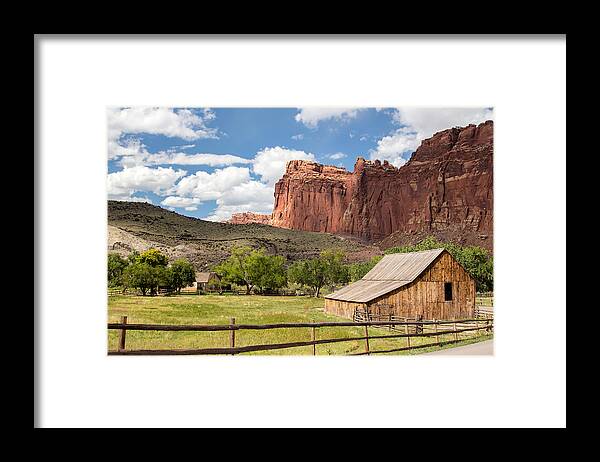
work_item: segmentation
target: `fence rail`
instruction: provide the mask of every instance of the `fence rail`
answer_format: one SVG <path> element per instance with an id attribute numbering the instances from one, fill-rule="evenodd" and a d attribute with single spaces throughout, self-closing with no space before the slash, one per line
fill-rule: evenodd
<path id="1" fill-rule="evenodd" d="M 355 341 L 365 341 L 365 351 L 354 355 L 366 355 L 424 348 L 430 346 L 438 346 L 459 342 L 459 334 L 468 332 L 477 333 L 491 333 L 493 329 L 493 319 L 479 319 L 399 321 L 394 320 L 380 321 L 292 323 L 262 324 L 235 324 L 235 318 L 231 318 L 230 323 L 221 325 L 178 325 L 132 324 L 127 322 L 127 317 L 123 316 L 120 323 L 108 323 L 108 329 L 119 329 L 118 350 L 108 351 L 108 355 L 213 355 L 217 354 L 232 355 L 243 353 L 308 346 L 312 346 L 313 355 L 316 355 L 316 345 Z M 220 348 L 182 349 L 156 349 L 126 350 L 126 333 L 131 330 L 144 331 L 194 331 L 201 332 L 230 331 L 229 346 Z M 284 343 L 235 346 L 235 331 L 243 330 L 298 329 L 296 328 L 311 328 L 311 340 Z M 332 327 L 360 327 L 365 326 L 364 336 L 317 339 L 317 329 Z M 406 338 L 407 346 L 393 349 L 372 351 L 369 345 L 369 339 L 400 339 Z M 401 329 L 399 333 L 383 335 L 370 335 L 367 327 L 387 327 L 391 330 Z M 435 337 L 436 342 L 411 346 L 410 338 Z M 452 334 L 454 339 L 440 342 L 439 336 Z"/>
<path id="2" fill-rule="evenodd" d="M 481 298 L 489 298 L 494 296 L 493 292 L 482 292 L 480 293 L 476 293 L 476 297 Z"/>
<path id="3" fill-rule="evenodd" d="M 475 317 L 482 318 L 493 318 L 494 312 L 494 308 L 490 306 L 482 306 L 476 305 L 475 310 Z"/>

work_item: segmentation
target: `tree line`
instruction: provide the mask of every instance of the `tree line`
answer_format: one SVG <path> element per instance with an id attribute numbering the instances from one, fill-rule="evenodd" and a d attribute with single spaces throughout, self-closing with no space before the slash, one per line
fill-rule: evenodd
<path id="1" fill-rule="evenodd" d="M 382 256 L 375 256 L 370 261 L 347 264 L 343 252 L 332 250 L 324 250 L 317 257 L 294 262 L 288 265 L 284 256 L 266 254 L 265 249 L 254 249 L 248 246 L 237 246 L 232 249 L 230 256 L 211 270 L 220 277 L 220 284 L 225 286 L 234 285 L 246 288 L 247 295 L 253 292 L 265 293 L 287 287 L 291 284 L 310 289 L 317 298 L 324 287 L 334 287 L 359 280 L 378 263 Z M 178 259 L 169 264 L 168 258 L 155 248 L 141 253 L 134 252 L 125 259 L 116 254 L 108 254 L 108 281 L 110 287 L 137 288 L 144 295 L 155 295 L 160 286 L 176 292 L 195 283 L 195 271 L 193 265 L 185 259 Z M 475 246 L 461 246 L 456 244 L 439 242 L 433 237 L 429 237 L 414 245 L 390 248 L 383 253 L 387 254 L 411 252 L 445 247 L 476 281 L 478 291 L 493 291 L 493 259 L 485 249 Z"/>
<path id="2" fill-rule="evenodd" d="M 178 259 L 169 264 L 167 257 L 158 250 L 153 248 L 141 253 L 134 251 L 125 259 L 114 253 L 108 254 L 108 281 L 109 287 L 135 288 L 140 290 L 143 295 L 156 295 L 159 286 L 179 293 L 182 288 L 192 285 L 196 279 L 194 266 L 186 259 Z"/>
<path id="3" fill-rule="evenodd" d="M 322 251 L 318 257 L 295 262 L 287 267 L 285 257 L 266 254 L 264 249 L 253 249 L 247 246 L 233 247 L 231 256 L 223 262 L 215 267 L 214 270 L 224 282 L 245 287 L 248 294 L 255 288 L 261 293 L 287 287 L 291 282 L 310 289 L 317 298 L 325 285 L 335 285 L 349 282 L 349 274 L 347 266 L 343 264 L 345 256 L 342 252 L 330 250 Z"/>

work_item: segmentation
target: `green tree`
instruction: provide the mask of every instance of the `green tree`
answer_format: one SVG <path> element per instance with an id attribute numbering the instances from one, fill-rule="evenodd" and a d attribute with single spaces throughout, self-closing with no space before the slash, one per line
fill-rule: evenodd
<path id="1" fill-rule="evenodd" d="M 316 297 L 320 289 L 324 285 L 325 277 L 325 271 L 324 267 L 319 259 L 312 259 L 310 260 L 303 260 L 295 262 L 288 268 L 288 277 L 289 281 L 312 289 Z"/>
<path id="2" fill-rule="evenodd" d="M 254 286 L 253 275 L 247 262 L 253 251 L 251 247 L 245 246 L 237 246 L 232 249 L 231 256 L 223 262 L 215 267 L 214 270 L 220 277 L 225 282 L 238 285 L 246 286 L 246 293 L 249 294 Z"/>
<path id="3" fill-rule="evenodd" d="M 325 266 L 326 276 L 326 285 L 347 284 L 350 280 L 350 276 L 348 268 L 344 263 L 344 253 L 340 251 L 329 250 L 321 251 L 320 258 Z"/>
<path id="4" fill-rule="evenodd" d="M 359 262 L 348 265 L 348 269 L 351 281 L 354 282 L 362 278 L 381 260 L 382 256 L 373 256 L 369 261 L 363 262 Z"/>
<path id="5" fill-rule="evenodd" d="M 347 283 L 350 277 L 348 269 L 343 263 L 344 256 L 342 252 L 326 250 L 322 252 L 318 258 L 299 261 L 292 264 L 288 270 L 288 279 L 292 282 L 309 287 L 313 290 L 314 296 L 318 297 L 323 286 L 330 284 Z"/>
<path id="6" fill-rule="evenodd" d="M 477 291 L 493 291 L 493 258 L 486 249 L 476 246 L 463 246 L 453 243 L 445 243 L 439 242 L 434 236 L 429 236 L 414 245 L 395 247 L 386 250 L 384 253 L 388 254 L 397 253 L 402 253 L 427 250 L 443 247 L 456 259 L 475 280 Z"/>
<path id="7" fill-rule="evenodd" d="M 108 262 L 107 266 L 108 272 L 108 285 L 111 287 L 119 286 L 122 285 L 122 276 L 124 269 L 128 266 L 129 262 L 116 253 L 108 253 Z"/>
<path id="8" fill-rule="evenodd" d="M 222 282 L 246 286 L 247 295 L 255 287 L 262 293 L 267 289 L 276 289 L 283 287 L 287 284 L 287 273 L 285 269 L 285 258 L 281 256 L 275 256 L 267 255 L 264 249 L 253 250 L 250 246 L 237 246 L 232 249 L 231 256 L 213 269 L 221 278 Z"/>
<path id="9" fill-rule="evenodd" d="M 141 263 L 146 263 L 153 267 L 166 267 L 168 263 L 168 258 L 157 249 L 153 248 L 143 252 L 136 257 L 135 261 Z"/>
<path id="10" fill-rule="evenodd" d="M 123 272 L 123 282 L 125 287 L 131 287 L 139 289 L 144 297 L 149 291 L 150 295 L 155 295 L 159 285 L 165 281 L 165 267 L 155 267 L 143 262 L 137 262 L 127 266 Z"/>
<path id="11" fill-rule="evenodd" d="M 137 250 L 133 250 L 128 256 L 127 259 L 129 264 L 131 264 L 136 263 L 139 256 L 139 252 Z"/>
<path id="12" fill-rule="evenodd" d="M 178 259 L 171 264 L 166 270 L 165 273 L 166 285 L 180 293 L 182 287 L 183 288 L 192 285 L 195 280 L 195 270 L 193 265 L 186 259 Z"/>
<path id="13" fill-rule="evenodd" d="M 264 248 L 256 251 L 251 252 L 246 261 L 247 268 L 250 279 L 254 282 L 254 285 L 258 288 L 260 293 L 264 293 L 265 289 L 277 289 L 287 285 L 287 274 L 285 266 L 285 258 L 281 256 L 272 256 L 265 253 Z"/>

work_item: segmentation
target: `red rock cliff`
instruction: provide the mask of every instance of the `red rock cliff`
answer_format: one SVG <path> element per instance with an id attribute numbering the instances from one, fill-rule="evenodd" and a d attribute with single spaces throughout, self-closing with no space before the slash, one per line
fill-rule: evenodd
<path id="1" fill-rule="evenodd" d="M 271 223 L 271 214 L 262 214 L 251 212 L 244 212 L 240 213 L 233 213 L 230 219 L 225 222 L 235 224 L 243 224 L 256 223 L 270 225 Z"/>
<path id="2" fill-rule="evenodd" d="M 290 161 L 283 176 L 275 186 L 275 201 L 271 225 L 302 230 L 354 235 L 372 241 L 381 239 L 395 232 L 418 233 L 439 231 L 461 233 L 471 232 L 492 236 L 493 206 L 493 121 L 488 121 L 477 126 L 471 125 L 444 130 L 423 141 L 407 163 L 398 169 L 385 162 L 367 161 L 359 157 L 352 172 L 339 168 L 306 161 Z"/>

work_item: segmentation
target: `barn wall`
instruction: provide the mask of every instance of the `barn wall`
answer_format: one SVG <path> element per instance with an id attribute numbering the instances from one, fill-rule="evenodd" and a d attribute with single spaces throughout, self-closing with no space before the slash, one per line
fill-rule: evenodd
<path id="1" fill-rule="evenodd" d="M 412 283 L 387 295 L 374 300 L 368 304 L 370 312 L 376 314 L 394 314 L 398 316 L 413 318 L 421 315 L 425 319 L 451 319 L 466 318 L 474 316 L 475 302 L 475 282 L 463 268 L 445 251 L 429 268 Z M 444 302 L 444 282 L 453 282 L 453 301 Z"/>
<path id="2" fill-rule="evenodd" d="M 358 308 L 364 310 L 366 304 L 360 303 L 348 302 L 329 299 L 325 299 L 325 312 L 347 318 L 352 318 L 355 309 Z"/>

